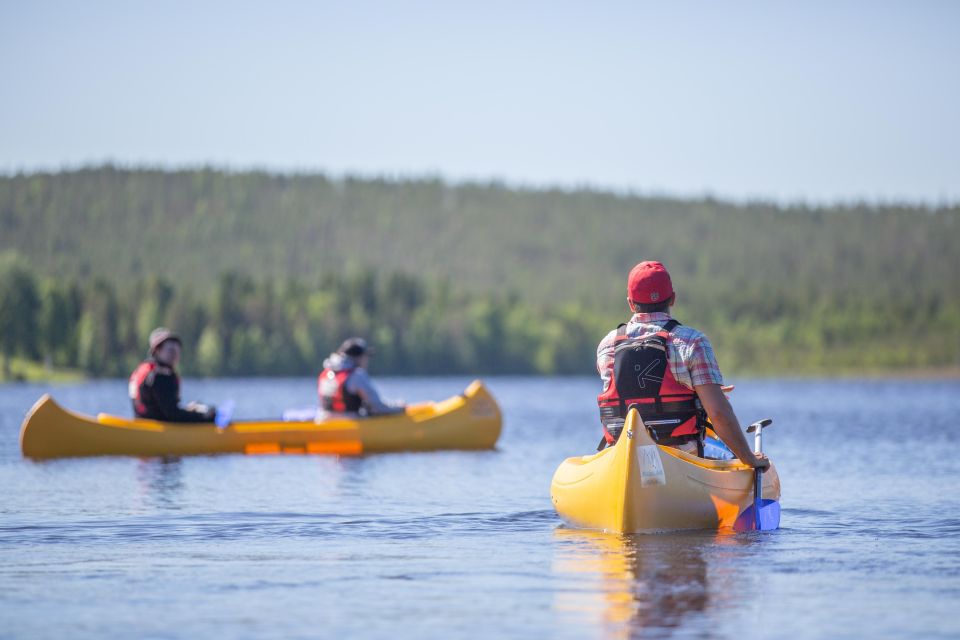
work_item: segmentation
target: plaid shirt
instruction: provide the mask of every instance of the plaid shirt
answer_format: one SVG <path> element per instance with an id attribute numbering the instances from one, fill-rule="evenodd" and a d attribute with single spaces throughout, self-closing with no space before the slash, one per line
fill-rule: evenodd
<path id="1" fill-rule="evenodd" d="M 707 384 L 723 384 L 723 380 L 709 339 L 702 333 L 692 328 L 683 325 L 673 328 L 668 345 L 669 352 L 668 357 L 672 374 L 678 383 L 692 390 L 698 385 Z M 634 338 L 651 336 L 660 330 L 670 319 L 669 313 L 636 313 L 625 326 L 627 336 Z M 597 368 L 603 383 L 603 391 L 607 390 L 613 379 L 615 354 L 614 345 L 617 330 L 612 330 L 600 343 L 597 350 Z"/>

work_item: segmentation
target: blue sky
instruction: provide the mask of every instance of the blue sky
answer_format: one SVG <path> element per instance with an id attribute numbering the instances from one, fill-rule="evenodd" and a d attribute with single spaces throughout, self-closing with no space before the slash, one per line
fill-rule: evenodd
<path id="1" fill-rule="evenodd" d="M 960 201 L 960 2 L 527 3 L 519 2 L 270 2 L 0 2 L 0 171 L 52 169 L 102 161 L 171 166 L 197 165 L 395 176 L 439 175 L 454 180 L 500 180 L 519 185 L 589 186 L 680 195 L 711 193 L 722 197 L 820 201 L 905 199 L 935 204 Z"/>

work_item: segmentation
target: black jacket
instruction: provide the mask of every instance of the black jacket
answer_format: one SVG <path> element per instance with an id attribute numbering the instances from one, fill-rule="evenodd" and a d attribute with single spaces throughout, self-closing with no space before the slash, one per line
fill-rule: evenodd
<path id="1" fill-rule="evenodd" d="M 214 421 L 215 412 L 212 408 L 206 411 L 188 410 L 180 407 L 180 384 L 179 377 L 171 368 L 152 359 L 148 359 L 138 367 L 131 378 L 131 396 L 134 412 L 137 417 L 169 422 L 197 423 Z"/>

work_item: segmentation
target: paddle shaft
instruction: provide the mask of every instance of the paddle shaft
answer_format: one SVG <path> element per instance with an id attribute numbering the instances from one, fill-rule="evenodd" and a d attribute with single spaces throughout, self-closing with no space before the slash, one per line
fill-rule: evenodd
<path id="1" fill-rule="evenodd" d="M 752 504 L 743 510 L 734 525 L 735 531 L 764 530 L 772 530 L 778 528 L 780 512 L 779 503 L 775 500 L 763 500 L 762 493 L 763 470 L 755 466 L 753 475 L 754 485 L 754 499 Z M 762 455 L 762 429 L 772 424 L 772 419 L 763 419 L 749 426 L 746 432 L 754 434 L 754 453 L 758 456 Z"/>
<path id="2" fill-rule="evenodd" d="M 760 513 L 762 497 L 762 473 L 760 468 L 754 468 L 754 515 L 755 529 L 760 531 L 761 527 Z M 762 427 L 755 429 L 754 442 L 754 450 L 757 455 L 762 452 L 762 440 L 761 442 Z"/>

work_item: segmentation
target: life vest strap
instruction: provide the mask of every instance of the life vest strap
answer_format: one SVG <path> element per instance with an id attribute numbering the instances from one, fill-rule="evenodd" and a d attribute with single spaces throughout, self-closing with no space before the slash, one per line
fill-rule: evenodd
<path id="1" fill-rule="evenodd" d="M 698 454 L 702 458 L 704 454 L 704 441 L 706 426 L 698 421 L 698 431 L 693 434 L 688 434 L 680 436 L 660 435 L 654 426 L 648 426 L 647 428 L 653 440 L 659 445 L 671 446 L 680 445 L 693 441 L 697 442 Z M 602 425 L 603 431 L 603 437 L 597 447 L 597 451 L 602 451 L 605 447 L 614 445 L 619 437 L 623 429 L 624 424 L 620 423 L 615 425 L 607 424 Z"/>
<path id="2" fill-rule="evenodd" d="M 669 402 L 660 402 L 659 406 L 655 403 L 640 404 L 635 401 L 629 405 L 636 408 L 641 418 L 658 416 L 664 414 L 686 413 L 703 410 L 698 398 L 683 401 Z M 619 403 L 599 407 L 601 420 L 621 420 L 625 418 L 625 414 L 621 413 L 620 402 Z"/>

